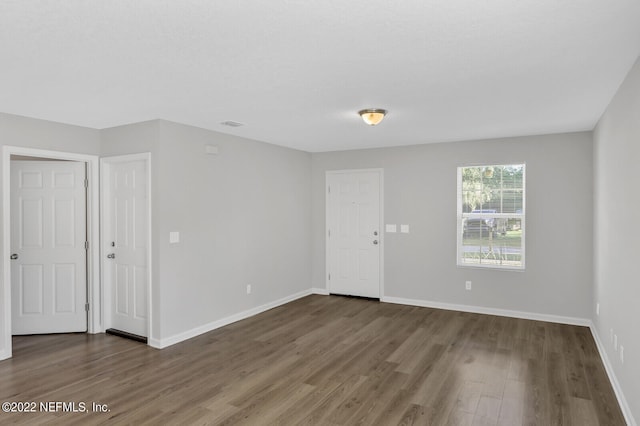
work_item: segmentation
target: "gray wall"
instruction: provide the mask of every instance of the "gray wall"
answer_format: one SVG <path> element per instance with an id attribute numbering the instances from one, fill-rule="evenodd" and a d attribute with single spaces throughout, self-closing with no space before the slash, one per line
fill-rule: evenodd
<path id="1" fill-rule="evenodd" d="M 592 133 L 579 133 L 412 146 L 407 147 L 323 153 L 312 156 L 313 287 L 325 288 L 325 171 L 330 170 L 384 167 L 384 223 L 410 224 L 410 234 L 384 234 L 384 275 L 385 296 L 512 310 L 585 319 L 591 317 L 592 297 Z M 456 191 L 458 166 L 478 164 L 504 164 L 526 162 L 527 195 L 526 271 L 502 271 L 456 266 Z M 466 291 L 464 287 L 465 280 L 473 281 L 473 291 Z"/>
<path id="2" fill-rule="evenodd" d="M 100 151 L 100 133 L 96 130 L 7 114 L 0 112 L 0 147 L 7 145 L 65 152 L 98 155 Z M 3 312 L 0 316 L 0 353 L 6 350 L 4 346 L 5 338 L 4 332 L 5 328 Z M 0 307 L 4 306 L 3 293 L 0 289 Z M 0 188 L 2 188 L 2 164 L 0 160 Z M 0 247 L 0 256 L 9 256 L 8 252 L 3 254 Z M 11 284 L 2 282 L 2 286 Z M 0 280 L 4 279 L 0 274 Z"/>
<path id="3" fill-rule="evenodd" d="M 155 239 L 159 252 L 154 261 L 160 265 L 161 286 L 162 336 L 167 337 L 310 288 L 310 170 L 311 156 L 307 153 L 161 120 L 158 160 L 155 165 L 159 174 L 157 185 L 160 191 L 157 209 L 153 212 L 158 221 L 159 237 Z M 181 244 L 168 244 L 169 231 L 180 231 Z M 219 148 L 219 155 L 205 155 L 205 144 L 213 144 Z M 246 284 L 252 284 L 252 294 L 246 295 Z"/>
<path id="4" fill-rule="evenodd" d="M 8 114 L 0 113 L 0 146 L 7 145 L 25 147 L 45 150 L 60 151 L 83 154 L 96 155 L 100 154 L 100 134 L 98 130 L 25 117 Z"/>
<path id="5" fill-rule="evenodd" d="M 149 121 L 126 125 L 100 130 L 101 142 L 100 151 L 101 157 L 139 153 L 146 152 L 153 152 L 157 149 L 160 129 L 160 120 Z"/>
<path id="6" fill-rule="evenodd" d="M 640 323 L 640 289 L 637 264 L 640 257 L 640 229 L 638 222 L 640 207 L 639 173 L 640 165 L 640 60 L 638 60 L 617 93 L 594 131 L 595 193 L 595 272 L 594 303 L 600 303 L 600 315 L 593 314 L 595 325 L 635 420 L 640 420 L 640 337 L 638 330 Z M 618 337 L 619 341 L 624 347 L 625 363 L 622 362 L 610 339 L 611 329 Z"/>
<path id="7" fill-rule="evenodd" d="M 161 120 L 103 130 L 103 156 L 147 151 L 152 153 L 154 322 L 152 339 L 165 339 L 229 316 L 308 289 L 310 280 L 310 183 L 311 155 L 303 152 Z M 169 244 L 168 239 L 170 231 L 179 231 L 181 240 L 179 244 Z M 218 146 L 219 155 L 205 155 L 206 144 Z M 252 294 L 246 295 L 246 284 L 252 284 Z"/>

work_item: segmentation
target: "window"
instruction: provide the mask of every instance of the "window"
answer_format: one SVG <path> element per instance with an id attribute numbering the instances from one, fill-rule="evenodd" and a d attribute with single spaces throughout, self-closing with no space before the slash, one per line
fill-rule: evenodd
<path id="1" fill-rule="evenodd" d="M 458 167 L 458 199 L 457 203 L 458 253 L 457 265 L 507 269 L 524 269 L 525 263 L 525 164 L 503 165 Z"/>

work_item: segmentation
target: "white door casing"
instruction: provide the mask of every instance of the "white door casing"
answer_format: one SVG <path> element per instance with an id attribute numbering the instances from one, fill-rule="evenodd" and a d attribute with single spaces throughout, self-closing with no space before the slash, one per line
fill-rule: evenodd
<path id="1" fill-rule="evenodd" d="M 327 191 L 327 205 L 326 209 L 327 223 L 327 287 L 330 293 L 377 298 L 381 298 L 382 216 L 382 170 L 370 170 L 332 171 L 326 173 Z"/>
<path id="2" fill-rule="evenodd" d="M 68 161 L 11 161 L 11 274 L 12 296 L 12 335 L 29 334 L 75 332 L 87 332 L 87 314 L 85 307 L 87 300 L 87 238 L 85 170 L 85 163 Z"/>
<path id="3" fill-rule="evenodd" d="M 0 312 L 2 327 L 0 327 L 0 360 L 11 358 L 12 354 L 12 305 L 11 276 L 12 270 L 10 257 L 11 249 L 11 161 L 12 155 L 82 162 L 86 164 L 88 183 L 87 194 L 87 231 L 89 242 L 89 248 L 87 252 L 88 290 L 87 298 L 90 304 L 88 319 L 88 333 L 99 333 L 104 331 L 103 324 L 102 293 L 100 289 L 99 244 L 99 157 L 94 155 L 4 145 L 1 150 L 2 176 L 2 250 L 2 279 L 0 283 Z"/>
<path id="4" fill-rule="evenodd" d="M 149 158 L 145 155 L 110 157 L 102 159 L 103 197 L 103 247 L 102 251 L 106 298 L 108 302 L 105 307 L 106 315 L 105 322 L 108 327 L 146 337 L 149 337 L 150 295 L 149 252 L 150 221 L 149 210 Z"/>

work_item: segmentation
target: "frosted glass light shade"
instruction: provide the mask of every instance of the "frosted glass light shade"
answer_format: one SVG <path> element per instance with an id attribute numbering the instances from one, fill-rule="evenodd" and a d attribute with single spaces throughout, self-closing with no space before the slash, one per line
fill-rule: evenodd
<path id="1" fill-rule="evenodd" d="M 374 126 L 380 123 L 386 115 L 387 111 L 383 109 L 365 109 L 358 112 L 358 113 L 362 118 L 365 123 L 369 125 Z"/>

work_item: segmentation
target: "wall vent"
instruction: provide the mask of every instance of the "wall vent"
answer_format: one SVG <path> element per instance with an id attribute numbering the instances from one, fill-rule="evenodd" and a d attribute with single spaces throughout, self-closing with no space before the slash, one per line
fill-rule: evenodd
<path id="1" fill-rule="evenodd" d="M 220 123 L 220 124 L 231 127 L 240 127 L 244 125 L 244 124 L 239 122 L 233 121 L 224 121 Z"/>

